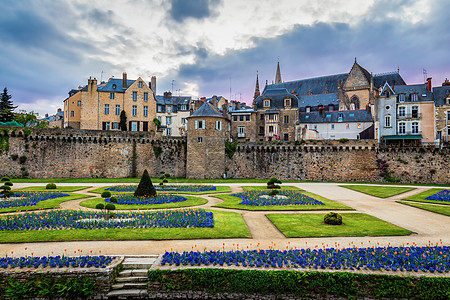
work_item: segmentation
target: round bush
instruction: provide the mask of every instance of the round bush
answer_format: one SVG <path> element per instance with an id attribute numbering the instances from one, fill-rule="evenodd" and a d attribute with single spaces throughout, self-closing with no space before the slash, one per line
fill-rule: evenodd
<path id="1" fill-rule="evenodd" d="M 11 187 L 7 185 L 2 185 L 1 187 L 0 185 L 0 190 L 9 191 L 11 190 Z"/>
<path id="2" fill-rule="evenodd" d="M 165 176 L 167 178 L 171 177 L 170 176 L 170 174 L 169 173 L 165 173 L 164 177 Z"/>
<path id="3" fill-rule="evenodd" d="M 98 209 L 102 209 L 100 210 L 104 209 L 105 205 L 104 207 L 104 204 L 100 203 L 98 203 L 95 208 Z"/>
<path id="4" fill-rule="evenodd" d="M 110 202 L 113 203 L 117 203 L 118 201 L 119 200 L 115 197 L 114 196 L 110 197 Z"/>
<path id="5" fill-rule="evenodd" d="M 282 184 L 282 181 L 276 178 L 277 177 L 272 177 L 272 179 L 271 177 L 267 183 L 267 188 L 270 189 L 280 189 L 282 188 L 278 185 L 276 184 Z"/>
<path id="6" fill-rule="evenodd" d="M 164 184 L 165 183 L 161 182 L 160 181 L 159 186 L 163 186 Z"/>
<path id="7" fill-rule="evenodd" d="M 4 182 L 5 181 L 11 181 L 10 178 L 6 177 L 2 177 L 0 181 Z"/>
<path id="8" fill-rule="evenodd" d="M 3 184 L 9 186 L 13 186 L 13 183 L 11 181 L 7 181 Z"/>
<path id="9" fill-rule="evenodd" d="M 168 180 L 167 179 L 163 179 L 162 183 L 163 182 L 164 183 L 168 183 Z"/>
<path id="10" fill-rule="evenodd" d="M 105 209 L 108 210 L 115 210 L 116 208 L 114 204 L 109 203 L 105 205 Z"/>
<path id="11" fill-rule="evenodd" d="M 342 217 L 340 214 L 332 212 L 330 212 L 324 216 L 324 222 L 325 224 L 334 225 L 341 225 L 342 223 Z"/>
<path id="12" fill-rule="evenodd" d="M 107 191 L 105 191 L 101 193 L 101 197 L 104 198 L 110 198 L 111 196 L 111 192 Z"/>
<path id="13" fill-rule="evenodd" d="M 56 189 L 57 187 L 55 183 L 49 183 L 46 185 L 46 189 Z"/>
<path id="14" fill-rule="evenodd" d="M 271 190 L 268 194 L 270 196 L 275 196 L 279 194 L 279 191 L 275 189 Z"/>

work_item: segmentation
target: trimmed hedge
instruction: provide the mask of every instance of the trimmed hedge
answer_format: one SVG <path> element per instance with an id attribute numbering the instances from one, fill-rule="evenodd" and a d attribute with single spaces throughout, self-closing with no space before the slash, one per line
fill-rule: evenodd
<path id="1" fill-rule="evenodd" d="M 311 272 L 289 271 L 237 270 L 208 268 L 206 269 L 156 270 L 148 272 L 149 283 L 156 282 L 163 284 L 161 289 L 169 291 L 173 290 L 190 291 L 203 291 L 211 293 L 274 294 L 280 295 L 289 294 L 300 295 L 304 297 L 326 296 L 353 297 L 394 298 L 423 299 L 450 299 L 450 278 L 442 277 L 404 277 L 388 275 L 361 274 L 345 272 Z"/>

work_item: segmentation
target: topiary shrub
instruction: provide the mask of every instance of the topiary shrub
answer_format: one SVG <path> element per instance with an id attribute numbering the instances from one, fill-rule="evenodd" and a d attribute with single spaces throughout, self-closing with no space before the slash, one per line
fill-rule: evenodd
<path id="1" fill-rule="evenodd" d="M 325 224 L 334 225 L 341 225 L 342 223 L 342 217 L 340 214 L 332 212 L 330 212 L 324 216 L 324 222 Z"/>
<path id="2" fill-rule="evenodd" d="M 105 205 L 105 209 L 111 211 L 109 210 L 114 210 L 116 209 L 115 205 L 111 203 L 108 203 Z"/>
<path id="3" fill-rule="evenodd" d="M 55 183 L 49 183 L 46 185 L 46 189 L 56 189 L 57 187 Z"/>
<path id="4" fill-rule="evenodd" d="M 167 179 L 163 179 L 162 183 L 163 182 L 164 183 L 168 183 L 168 180 Z"/>
<path id="5" fill-rule="evenodd" d="M 105 208 L 104 204 L 100 203 L 99 203 L 94 207 L 97 209 L 103 210 Z"/>
<path id="6" fill-rule="evenodd" d="M 104 198 L 110 198 L 111 196 L 111 192 L 107 191 L 105 191 L 101 193 L 101 197 Z"/>
<path id="7" fill-rule="evenodd" d="M 135 197 L 144 197 L 149 198 L 147 197 L 152 197 L 152 198 L 157 196 L 157 194 L 147 170 L 144 170 L 144 172 L 139 184 L 134 194 Z"/>
<path id="8" fill-rule="evenodd" d="M 0 181 L 4 182 L 7 181 L 11 181 L 10 178 L 6 177 L 2 177 Z"/>
<path id="9" fill-rule="evenodd" d="M 276 178 L 277 177 L 272 177 L 272 179 L 271 177 L 267 183 L 267 188 L 270 189 L 281 189 L 281 187 L 276 183 L 281 184 L 282 184 L 282 181 Z"/>
<path id="10" fill-rule="evenodd" d="M 111 198 L 110 196 L 110 202 L 113 203 L 118 203 L 118 199 L 116 197 L 112 196 Z"/>
<path id="11" fill-rule="evenodd" d="M 273 189 L 267 194 L 270 196 L 275 196 L 279 194 L 279 190 L 275 189 Z"/>
<path id="12" fill-rule="evenodd" d="M 9 186 L 11 186 L 9 187 L 13 186 L 13 183 L 11 181 L 7 181 L 3 184 Z"/>
<path id="13" fill-rule="evenodd" d="M 4 198 L 9 197 L 13 195 L 13 192 L 11 192 L 11 187 L 7 185 L 3 185 L 1 186 L 0 187 L 0 194 L 2 194 Z"/>

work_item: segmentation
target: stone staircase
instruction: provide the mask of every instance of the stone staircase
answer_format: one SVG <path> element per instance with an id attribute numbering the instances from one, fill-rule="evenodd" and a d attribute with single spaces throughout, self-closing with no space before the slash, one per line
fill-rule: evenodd
<path id="1" fill-rule="evenodd" d="M 154 264 L 158 257 L 156 254 L 152 256 L 126 256 L 122 264 L 123 270 L 118 275 L 116 282 L 112 287 L 111 291 L 106 295 L 108 299 L 126 299 L 147 298 L 148 294 L 147 287 L 148 282 L 147 273 L 150 267 Z"/>

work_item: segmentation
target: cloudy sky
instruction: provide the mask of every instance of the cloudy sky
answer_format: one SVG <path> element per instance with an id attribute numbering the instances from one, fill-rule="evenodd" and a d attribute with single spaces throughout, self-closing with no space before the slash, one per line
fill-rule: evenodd
<path id="1" fill-rule="evenodd" d="M 90 76 L 105 80 L 111 77 L 120 77 L 126 71 L 130 80 L 139 76 L 148 82 L 153 74 L 157 77 L 157 95 L 172 89 L 174 93 L 196 97 L 219 95 L 251 103 L 258 70 L 261 88 L 267 79 L 270 84 L 274 79 L 278 58 L 280 63 L 283 81 L 348 72 L 356 58 L 361 65 L 374 74 L 395 71 L 400 67 L 400 73 L 408 84 L 423 83 L 423 68 L 433 79 L 433 86 L 439 86 L 450 74 L 450 33 L 448 22 L 450 18 L 449 0 L 276 0 L 113 0 L 63 0 L 5 1 L 0 20 L 0 88 L 7 87 L 19 109 L 32 110 L 41 113 L 53 113 L 62 106 L 69 90 L 85 84 Z"/>

